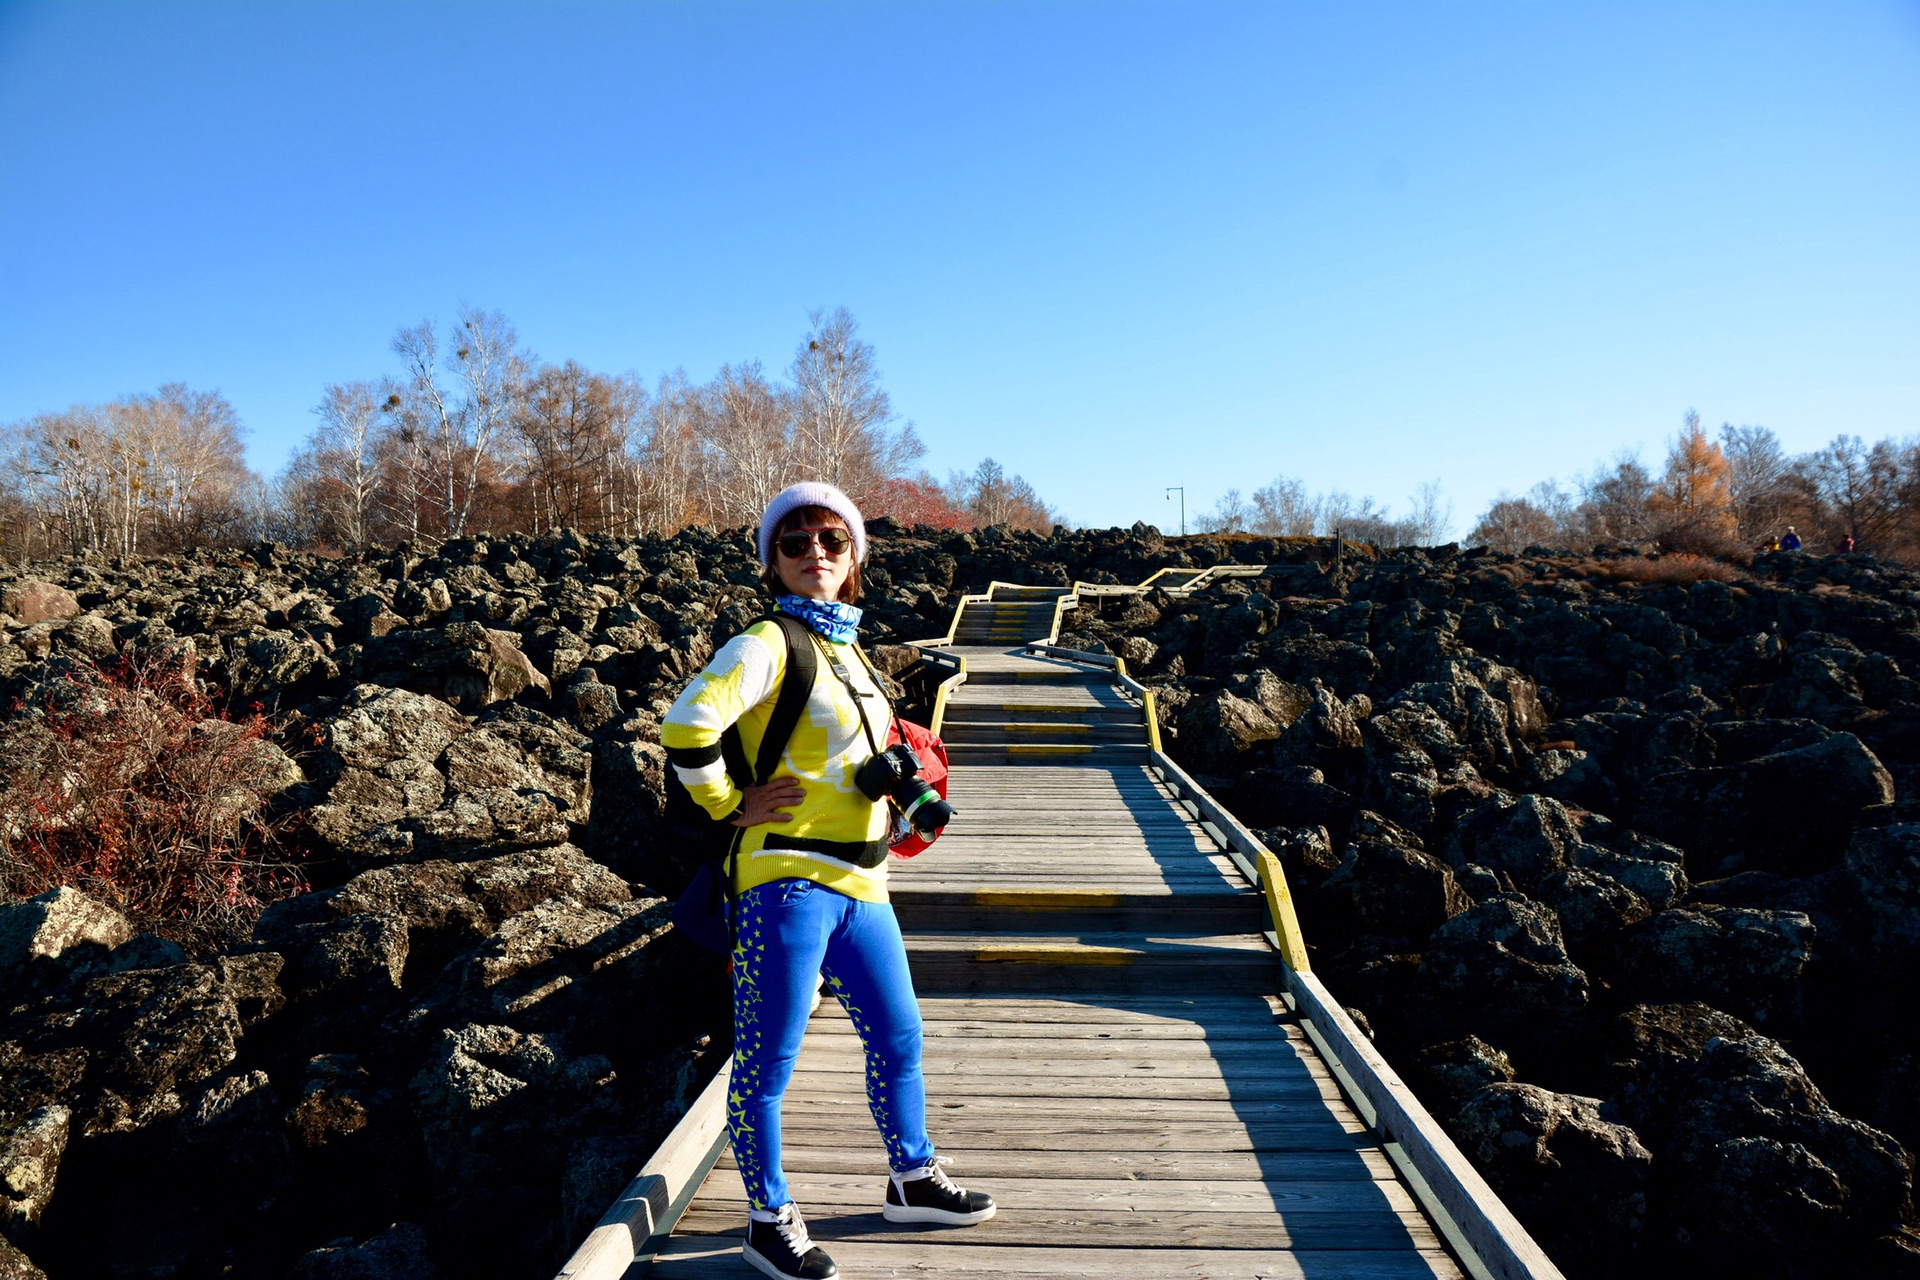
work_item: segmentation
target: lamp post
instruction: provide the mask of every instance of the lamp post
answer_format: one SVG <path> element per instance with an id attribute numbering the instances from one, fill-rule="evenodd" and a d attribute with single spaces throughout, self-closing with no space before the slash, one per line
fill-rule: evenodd
<path id="1" fill-rule="evenodd" d="M 1184 486 L 1169 486 L 1166 490 L 1167 499 L 1171 501 L 1171 495 L 1176 492 L 1180 493 L 1180 529 L 1182 538 L 1186 536 L 1184 508 Z"/>

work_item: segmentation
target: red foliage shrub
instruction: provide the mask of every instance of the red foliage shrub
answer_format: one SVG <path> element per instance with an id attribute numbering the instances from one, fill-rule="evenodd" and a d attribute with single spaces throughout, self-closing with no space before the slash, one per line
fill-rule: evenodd
<path id="1" fill-rule="evenodd" d="M 267 740 L 268 724 L 259 714 L 236 720 L 217 712 L 189 669 L 179 664 L 123 659 L 97 672 L 82 668 L 57 677 L 0 725 L 0 900 L 69 885 L 116 906 L 141 927 L 201 951 L 245 936 L 266 903 L 307 887 L 281 848 L 284 821 L 268 817 L 268 800 L 290 781 L 291 761 Z"/>
<path id="2" fill-rule="evenodd" d="M 950 497 L 935 483 L 894 478 L 882 481 L 863 497 L 863 513 L 868 516 L 888 516 L 907 526 L 923 525 L 942 530 L 964 530 L 972 528 L 972 519 L 966 510 L 954 504 Z"/>

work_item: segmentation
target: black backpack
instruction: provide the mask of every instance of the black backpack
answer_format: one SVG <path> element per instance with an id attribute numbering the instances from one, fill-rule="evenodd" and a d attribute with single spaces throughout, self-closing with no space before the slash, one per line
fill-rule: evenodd
<path id="1" fill-rule="evenodd" d="M 694 801 L 670 763 L 666 771 L 665 824 L 676 850 L 699 865 L 695 876 L 676 903 L 673 917 L 676 926 L 693 940 L 713 950 L 730 950 L 733 856 L 745 831 L 726 820 L 716 819 Z M 760 743 L 757 760 L 750 768 L 737 724 L 728 726 L 721 735 L 720 750 L 728 774 L 741 790 L 770 780 L 808 702 L 817 675 L 817 656 L 809 627 L 791 615 L 776 613 L 765 616 L 779 625 L 786 640 L 786 667 L 765 735 Z"/>

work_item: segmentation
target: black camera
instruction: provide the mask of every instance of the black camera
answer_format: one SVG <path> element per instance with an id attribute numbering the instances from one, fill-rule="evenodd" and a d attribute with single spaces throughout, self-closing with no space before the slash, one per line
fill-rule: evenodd
<path id="1" fill-rule="evenodd" d="M 856 773 L 855 784 L 869 800 L 891 799 L 909 825 L 924 838 L 930 839 L 945 827 L 955 811 L 919 774 L 922 764 L 911 748 L 901 742 L 866 760 Z"/>

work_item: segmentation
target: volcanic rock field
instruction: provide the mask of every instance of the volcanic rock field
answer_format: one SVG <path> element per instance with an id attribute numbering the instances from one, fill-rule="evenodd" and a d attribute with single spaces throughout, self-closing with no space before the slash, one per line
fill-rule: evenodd
<path id="1" fill-rule="evenodd" d="M 1159 568 L 1233 561 L 1270 567 L 1178 598 L 1153 590 L 1069 612 L 1060 644 L 1119 655 L 1156 693 L 1166 748 L 1282 857 L 1316 970 L 1568 1275 L 1920 1276 L 1910 1156 L 1920 1131 L 1920 574 L 1866 557 L 1762 556 L 1747 567 L 1612 548 L 1505 556 L 1450 547 L 1386 552 L 1307 539 L 1163 539 L 1154 529 L 934 534 L 874 522 L 864 639 L 909 708 L 925 706 L 931 679 L 900 642 L 944 633 L 957 597 L 992 581 L 1137 583 Z M 181 937 L 73 887 L 0 903 L 0 1280 L 219 1276 L 327 1280 L 551 1275 L 728 1052 L 720 962 L 673 935 L 669 901 L 691 872 L 664 837 L 659 715 L 715 648 L 765 609 L 749 534 L 693 528 L 669 539 L 490 538 L 332 558 L 262 545 L 171 559 L 49 562 L 0 570 L 0 703 L 9 733 L 103 685 L 128 660 L 190 669 L 222 707 L 272 726 L 253 806 L 275 829 L 307 890 L 272 902 L 241 937 Z"/>

